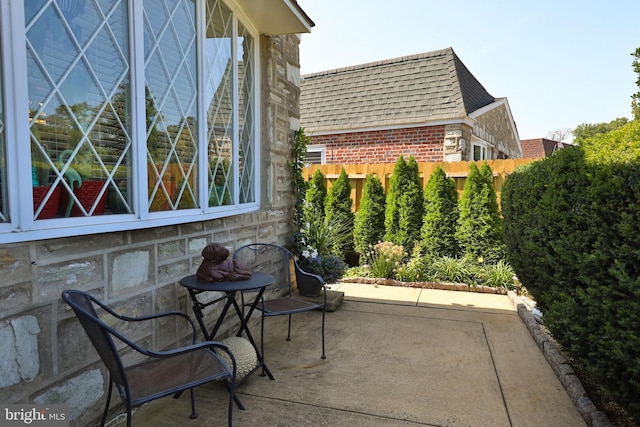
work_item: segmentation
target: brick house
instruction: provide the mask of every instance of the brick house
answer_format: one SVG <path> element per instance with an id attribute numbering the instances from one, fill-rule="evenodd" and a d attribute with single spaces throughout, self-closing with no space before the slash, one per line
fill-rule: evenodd
<path id="1" fill-rule="evenodd" d="M 556 150 L 564 148 L 570 144 L 544 138 L 538 138 L 534 139 L 520 140 L 523 152 L 523 158 L 542 158 L 551 156 Z"/>
<path id="2" fill-rule="evenodd" d="M 0 403 L 67 403 L 72 426 L 89 425 L 101 415 L 108 384 L 107 373 L 60 294 L 65 288 L 88 291 L 126 315 L 178 310 L 192 314 L 187 293 L 177 280 L 196 271 L 205 245 L 216 240 L 231 249 L 252 241 L 287 244 L 292 228 L 291 214 L 294 201 L 289 166 L 294 131 L 299 128 L 299 34 L 309 32 L 314 24 L 294 0 L 177 0 L 169 2 L 56 0 L 46 1 L 13 0 L 0 2 L 0 301 Z M 180 339 L 176 330 L 138 330 L 140 341 L 168 345 Z"/>
<path id="3" fill-rule="evenodd" d="M 414 157 L 419 162 L 455 161 L 515 158 L 522 157 L 522 152 L 517 130 L 507 99 L 493 97 L 471 73 L 450 47 L 442 50 L 316 73 L 303 76 L 300 103 L 301 125 L 312 139 L 308 149 L 308 160 L 312 163 L 393 163 L 401 155 Z"/>

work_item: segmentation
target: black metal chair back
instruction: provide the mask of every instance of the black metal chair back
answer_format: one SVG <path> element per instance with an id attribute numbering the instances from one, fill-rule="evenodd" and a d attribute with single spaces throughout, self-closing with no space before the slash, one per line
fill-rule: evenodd
<path id="1" fill-rule="evenodd" d="M 273 275 L 275 279 L 274 284 L 267 288 L 261 301 L 256 308 L 262 312 L 261 335 L 262 356 L 264 359 L 264 325 L 265 317 L 288 315 L 288 330 L 287 341 L 291 340 L 291 323 L 293 314 L 317 310 L 322 310 L 322 353 L 321 358 L 326 359 L 324 333 L 326 306 L 326 287 L 323 279 L 319 276 L 304 272 L 298 265 L 292 253 L 284 247 L 267 243 L 254 243 L 242 246 L 234 251 L 233 258 L 245 262 L 251 271 L 262 271 Z M 298 282 L 303 281 L 312 281 L 320 286 L 321 292 L 317 300 L 312 300 L 299 296 L 295 290 Z"/>
<path id="2" fill-rule="evenodd" d="M 83 292 L 70 290 L 63 292 L 63 299 L 73 310 L 77 318 L 84 330 L 109 372 L 112 381 L 125 388 L 128 388 L 124 367 L 121 361 L 119 353 L 109 332 L 109 327 L 102 321 L 97 313 L 93 302 L 95 299 L 88 294 Z"/>

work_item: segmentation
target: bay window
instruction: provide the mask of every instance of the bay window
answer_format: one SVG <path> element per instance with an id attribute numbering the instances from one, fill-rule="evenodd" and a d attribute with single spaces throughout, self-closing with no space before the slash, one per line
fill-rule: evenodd
<path id="1" fill-rule="evenodd" d="M 252 211 L 258 208 L 258 59 L 256 34 L 233 1 L 213 0 L 118 0 L 102 1 L 65 0 L 13 1 L 1 3 L 2 23 L 1 37 L 0 122 L 0 243 L 166 225 Z M 3 89 L 12 87 L 10 100 Z M 9 103 L 26 108 L 5 108 Z"/>

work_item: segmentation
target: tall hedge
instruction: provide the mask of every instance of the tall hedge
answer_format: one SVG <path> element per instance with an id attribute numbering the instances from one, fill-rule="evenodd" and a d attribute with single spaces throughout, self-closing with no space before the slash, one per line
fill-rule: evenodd
<path id="1" fill-rule="evenodd" d="M 304 208 L 305 216 L 308 216 L 307 212 L 312 211 L 320 213 L 322 218 L 324 218 L 325 204 L 327 196 L 327 190 L 325 182 L 325 177 L 322 172 L 318 169 L 314 173 L 307 186 L 308 187 L 306 191 Z"/>
<path id="2" fill-rule="evenodd" d="M 486 161 L 480 171 L 475 163 L 470 164 L 469 171 L 459 203 L 459 211 L 458 226 L 456 232 L 456 238 L 462 255 L 467 256 L 475 260 L 483 260 L 483 262 L 494 263 L 504 258 L 504 243 L 502 233 L 501 217 L 498 208 L 495 191 L 493 185 L 493 174 Z"/>
<path id="3" fill-rule="evenodd" d="M 386 198 L 385 217 L 385 236 L 383 240 L 397 243 L 397 236 L 399 228 L 399 200 L 402 193 L 402 184 L 407 178 L 407 164 L 403 156 L 400 156 L 394 165 L 394 169 L 390 180 Z"/>
<path id="4" fill-rule="evenodd" d="M 385 229 L 384 224 L 385 216 L 385 198 L 384 189 L 380 180 L 375 174 L 369 174 L 366 179 L 364 186 L 359 209 L 355 215 L 354 226 L 354 248 L 360 255 L 360 264 L 370 262 L 368 255 L 370 246 L 375 245 L 384 238 Z"/>
<path id="5" fill-rule="evenodd" d="M 417 162 L 413 156 L 410 156 L 407 165 L 407 180 L 404 184 L 401 196 L 399 200 L 399 217 L 398 244 L 404 247 L 406 253 L 411 253 L 414 249 L 415 245 L 419 243 L 421 239 L 421 230 L 424 213 L 424 194 L 419 173 L 419 168 Z"/>
<path id="6" fill-rule="evenodd" d="M 411 155 L 407 163 L 401 155 L 394 168 L 386 201 L 385 224 L 385 240 L 392 242 L 403 247 L 407 253 L 411 253 L 416 243 L 420 242 L 420 233 L 424 208 L 423 193 L 417 161 Z"/>
<path id="7" fill-rule="evenodd" d="M 351 198 L 351 187 L 349 177 L 344 168 L 342 168 L 339 176 L 328 191 L 325 207 L 325 221 L 328 223 L 337 220 L 343 223 L 349 223 L 351 230 L 349 241 L 345 246 L 345 254 L 353 248 L 353 228 L 354 214 L 352 210 L 353 202 Z"/>
<path id="8" fill-rule="evenodd" d="M 620 129 L 582 141 L 582 147 L 563 149 L 553 156 L 530 164 L 514 172 L 502 187 L 502 208 L 508 260 L 543 312 L 545 324 L 562 346 L 592 374 L 636 419 L 640 418 L 640 249 L 640 122 L 636 120 Z"/>
<path id="9" fill-rule="evenodd" d="M 431 175 L 424 191 L 425 211 L 421 233 L 422 240 L 421 246 L 423 253 L 432 257 L 456 257 L 458 253 L 458 246 L 456 236 L 457 221 L 459 216 L 458 203 L 458 196 L 455 181 L 447 176 L 445 171 L 438 165 Z"/>

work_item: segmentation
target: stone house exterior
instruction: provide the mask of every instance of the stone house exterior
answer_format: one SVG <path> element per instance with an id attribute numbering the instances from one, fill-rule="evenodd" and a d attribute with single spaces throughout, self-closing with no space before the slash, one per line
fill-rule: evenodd
<path id="1" fill-rule="evenodd" d="M 305 75 L 301 87 L 301 125 L 312 139 L 308 149 L 308 162 L 313 163 L 351 164 L 356 163 L 394 163 L 400 155 L 412 156 L 419 162 L 449 162 L 517 158 L 522 156 L 518 133 L 507 99 L 493 97 L 471 73 L 450 47 L 442 50 Z"/>
<path id="2" fill-rule="evenodd" d="M 187 293 L 177 280 L 197 270 L 205 244 L 219 241 L 231 250 L 252 241 L 287 244 L 292 231 L 293 179 L 289 166 L 294 131 L 299 128 L 299 34 L 309 32 L 314 23 L 293 0 L 181 0 L 157 3 L 132 1 L 94 2 L 72 0 L 44 2 L 1 1 L 0 5 L 0 221 L 0 401 L 5 404 L 67 403 L 72 426 L 89 425 L 102 415 L 109 376 L 72 313 L 59 297 L 64 289 L 86 290 L 125 314 L 135 315 L 175 309 L 192 315 Z M 161 348 L 183 338 L 174 324 L 136 332 L 139 341 Z M 95 175 L 100 175 L 97 195 L 83 200 Z"/>

